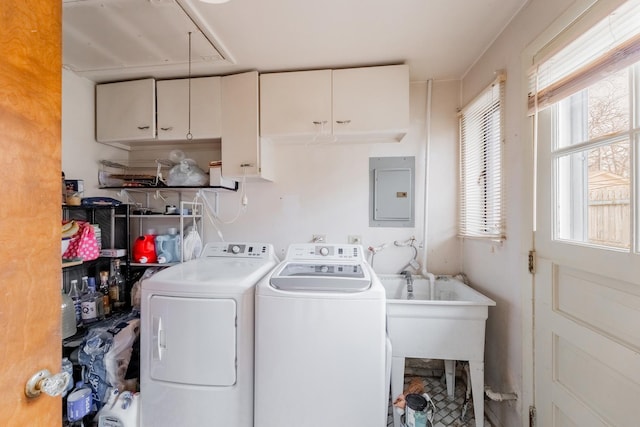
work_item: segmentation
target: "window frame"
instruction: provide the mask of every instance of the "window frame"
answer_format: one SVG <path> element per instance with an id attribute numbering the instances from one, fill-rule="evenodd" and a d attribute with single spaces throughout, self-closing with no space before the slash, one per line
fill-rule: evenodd
<path id="1" fill-rule="evenodd" d="M 637 19 L 640 12 L 640 0 L 615 0 L 602 3 L 601 13 L 587 10 L 581 19 L 586 24 L 566 30 L 532 56 L 533 63 L 529 73 L 528 109 L 531 115 L 537 116 L 548 107 L 552 109 L 552 120 L 557 121 L 557 105 L 621 70 L 629 68 L 630 80 L 628 89 L 629 103 L 629 127 L 625 130 L 615 130 L 598 136 L 581 138 L 567 145 L 551 147 L 552 198 L 553 202 L 551 240 L 559 242 L 608 250 L 636 253 L 640 250 L 640 207 L 638 194 L 640 190 L 640 151 L 638 147 L 640 140 L 640 30 Z M 628 230 L 614 227 L 613 236 L 629 234 L 620 240 L 621 246 L 616 245 L 616 239 L 610 240 L 592 239 L 593 229 L 589 227 L 590 204 L 587 196 L 589 181 L 588 173 L 590 150 L 600 147 L 608 147 L 612 150 L 622 139 L 626 139 L 629 159 L 628 170 L 629 197 L 621 201 L 629 204 L 628 221 Z M 553 124 L 551 143 L 560 140 L 557 126 Z M 538 134 L 538 118 L 534 122 L 536 144 L 543 143 Z M 568 156 L 582 156 L 583 177 L 578 176 L 580 172 L 577 159 Z M 571 186 L 560 188 L 562 181 L 566 184 L 569 177 L 582 183 L 569 182 Z M 573 118 L 566 116 L 564 120 L 567 126 L 573 126 Z M 626 213 L 622 212 L 622 224 L 627 224 Z M 559 211 L 559 202 L 564 210 Z M 561 162 L 566 170 L 561 170 Z M 579 197 L 583 198 L 581 207 Z M 621 205 L 617 199 L 614 204 Z M 590 108 L 586 103 L 583 108 Z"/>

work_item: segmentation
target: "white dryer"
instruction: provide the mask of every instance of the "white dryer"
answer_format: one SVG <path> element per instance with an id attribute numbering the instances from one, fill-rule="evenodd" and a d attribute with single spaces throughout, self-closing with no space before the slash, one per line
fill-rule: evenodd
<path id="1" fill-rule="evenodd" d="M 386 358 L 385 291 L 365 259 L 360 245 L 296 244 L 289 247 L 286 259 L 268 276 L 261 280 L 256 291 L 255 427 L 325 427 L 329 426 L 386 427 L 388 401 Z"/>
<path id="2" fill-rule="evenodd" d="M 209 243 L 205 247 L 200 258 L 173 266 L 157 273 L 143 282 L 141 308 L 141 371 L 140 418 L 142 427 L 186 427 L 219 426 L 253 427 L 254 317 L 255 284 L 278 264 L 272 245 L 257 243 Z"/>

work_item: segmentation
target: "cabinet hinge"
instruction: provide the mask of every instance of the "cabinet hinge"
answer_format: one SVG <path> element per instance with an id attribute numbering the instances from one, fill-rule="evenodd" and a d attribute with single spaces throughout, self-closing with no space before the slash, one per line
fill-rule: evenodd
<path id="1" fill-rule="evenodd" d="M 529 409 L 529 427 L 535 427 L 536 425 L 536 410 L 535 406 L 530 406 Z"/>
<path id="2" fill-rule="evenodd" d="M 534 250 L 530 250 L 528 256 L 528 270 L 530 274 L 535 274 L 536 272 L 536 251 Z"/>

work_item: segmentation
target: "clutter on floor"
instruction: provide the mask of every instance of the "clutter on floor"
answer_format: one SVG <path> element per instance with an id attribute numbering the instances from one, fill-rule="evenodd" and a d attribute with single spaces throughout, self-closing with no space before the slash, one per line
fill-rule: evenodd
<path id="1" fill-rule="evenodd" d="M 429 395 L 434 406 L 433 418 L 430 424 L 428 422 L 427 427 L 475 427 L 475 422 L 472 401 L 465 399 L 466 393 L 466 385 L 464 377 L 457 378 L 456 385 L 453 398 L 448 396 L 443 370 L 433 369 L 423 369 L 420 376 L 413 374 L 405 375 L 404 395 L 408 392 L 419 392 L 423 390 Z M 396 409 L 395 402 L 399 396 L 389 400 L 389 408 L 387 426 L 393 427 L 393 411 Z M 492 427 L 492 424 L 485 418 L 484 423 L 485 427 Z M 406 427 L 406 423 L 405 425 L 394 427 Z"/>

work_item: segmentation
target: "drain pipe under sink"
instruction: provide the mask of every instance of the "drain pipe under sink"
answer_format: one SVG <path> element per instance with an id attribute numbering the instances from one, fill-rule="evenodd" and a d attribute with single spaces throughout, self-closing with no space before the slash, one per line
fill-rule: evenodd
<path id="1" fill-rule="evenodd" d="M 421 261 L 422 267 L 420 272 L 422 276 L 429 280 L 430 300 L 435 299 L 435 276 L 427 270 L 428 250 L 428 233 L 429 181 L 430 183 L 429 174 L 430 170 L 429 166 L 430 162 L 431 128 L 432 100 L 432 90 L 433 80 L 429 79 L 427 82 L 425 130 L 425 177 L 424 181 L 423 232 L 423 252 Z"/>

